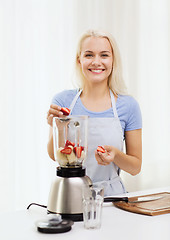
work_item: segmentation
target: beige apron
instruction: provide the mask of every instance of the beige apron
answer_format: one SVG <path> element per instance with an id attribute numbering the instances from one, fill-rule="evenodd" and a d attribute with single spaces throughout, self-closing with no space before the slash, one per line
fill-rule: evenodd
<path id="1" fill-rule="evenodd" d="M 123 134 L 121 124 L 117 114 L 116 105 L 115 101 L 114 96 L 111 90 L 110 91 L 111 101 L 114 115 L 113 118 L 89 118 L 89 122 L 88 124 L 89 128 L 88 137 L 88 149 L 87 158 L 84 164 L 86 168 L 86 173 L 91 179 L 93 183 L 101 183 L 104 187 L 105 196 L 120 194 L 125 193 L 126 191 L 119 175 L 120 169 L 113 163 L 106 166 L 99 165 L 96 160 L 94 151 L 97 149 L 97 146 L 106 145 L 111 145 L 115 147 L 121 151 L 123 151 Z M 82 91 L 81 89 L 76 95 L 70 106 L 71 113 L 74 107 L 74 106 Z"/>

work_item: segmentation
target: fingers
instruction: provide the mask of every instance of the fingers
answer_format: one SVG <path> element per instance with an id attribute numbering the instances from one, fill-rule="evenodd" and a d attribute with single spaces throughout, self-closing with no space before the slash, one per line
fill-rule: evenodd
<path id="1" fill-rule="evenodd" d="M 113 147 L 109 145 L 104 145 L 104 149 L 108 152 L 112 151 Z"/>
<path id="2" fill-rule="evenodd" d="M 61 107 L 57 105 L 53 104 L 51 104 L 50 107 L 49 111 L 49 115 L 52 114 L 53 114 L 54 117 L 62 117 L 63 115 L 63 113 L 61 111 Z"/>
<path id="3" fill-rule="evenodd" d="M 53 122 L 53 117 L 62 117 L 63 115 L 63 113 L 61 111 L 61 107 L 57 105 L 53 104 L 51 104 L 50 107 L 49 111 L 47 113 L 47 122 L 51 127 Z"/>
<path id="4" fill-rule="evenodd" d="M 54 109 L 60 111 L 61 109 L 61 107 L 55 104 L 51 104 L 50 107 L 52 109 Z"/>
<path id="5" fill-rule="evenodd" d="M 106 160 L 107 153 L 103 153 L 95 151 L 95 157 L 99 165 L 104 165 L 104 166 L 109 164 L 111 163 Z"/>

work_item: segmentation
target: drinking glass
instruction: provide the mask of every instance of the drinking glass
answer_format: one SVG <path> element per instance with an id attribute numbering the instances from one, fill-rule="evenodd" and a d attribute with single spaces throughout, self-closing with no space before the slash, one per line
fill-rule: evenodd
<path id="1" fill-rule="evenodd" d="M 97 229 L 101 227 L 101 222 L 102 210 L 104 195 L 104 187 L 102 186 L 95 185 L 91 187 L 88 186 L 84 186 L 83 189 L 82 194 L 83 192 L 83 213 L 84 227 L 87 229 Z"/>

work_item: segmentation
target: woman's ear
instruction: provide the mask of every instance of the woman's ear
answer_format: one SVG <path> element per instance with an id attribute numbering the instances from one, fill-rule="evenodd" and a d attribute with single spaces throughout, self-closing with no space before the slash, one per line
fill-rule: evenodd
<path id="1" fill-rule="evenodd" d="M 80 63 L 80 58 L 81 57 L 77 56 L 77 63 L 80 64 L 81 62 Z"/>

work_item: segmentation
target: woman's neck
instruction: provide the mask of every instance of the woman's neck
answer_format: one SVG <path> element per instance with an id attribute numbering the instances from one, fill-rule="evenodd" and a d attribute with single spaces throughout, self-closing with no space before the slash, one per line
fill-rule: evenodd
<path id="1" fill-rule="evenodd" d="M 108 86 L 104 88 L 104 87 L 95 86 L 91 87 L 87 86 L 84 89 L 83 87 L 83 91 L 80 97 L 83 104 L 87 109 L 91 111 L 98 112 L 104 111 L 110 108 L 111 106 L 111 100 L 110 96 L 109 87 Z"/>
<path id="2" fill-rule="evenodd" d="M 89 86 L 90 85 L 86 85 L 83 89 L 82 96 L 87 98 L 96 99 L 96 100 L 99 99 L 104 98 L 102 97 L 110 96 L 109 87 L 107 86 L 99 86 L 98 84 L 94 85 L 96 84 Z"/>

